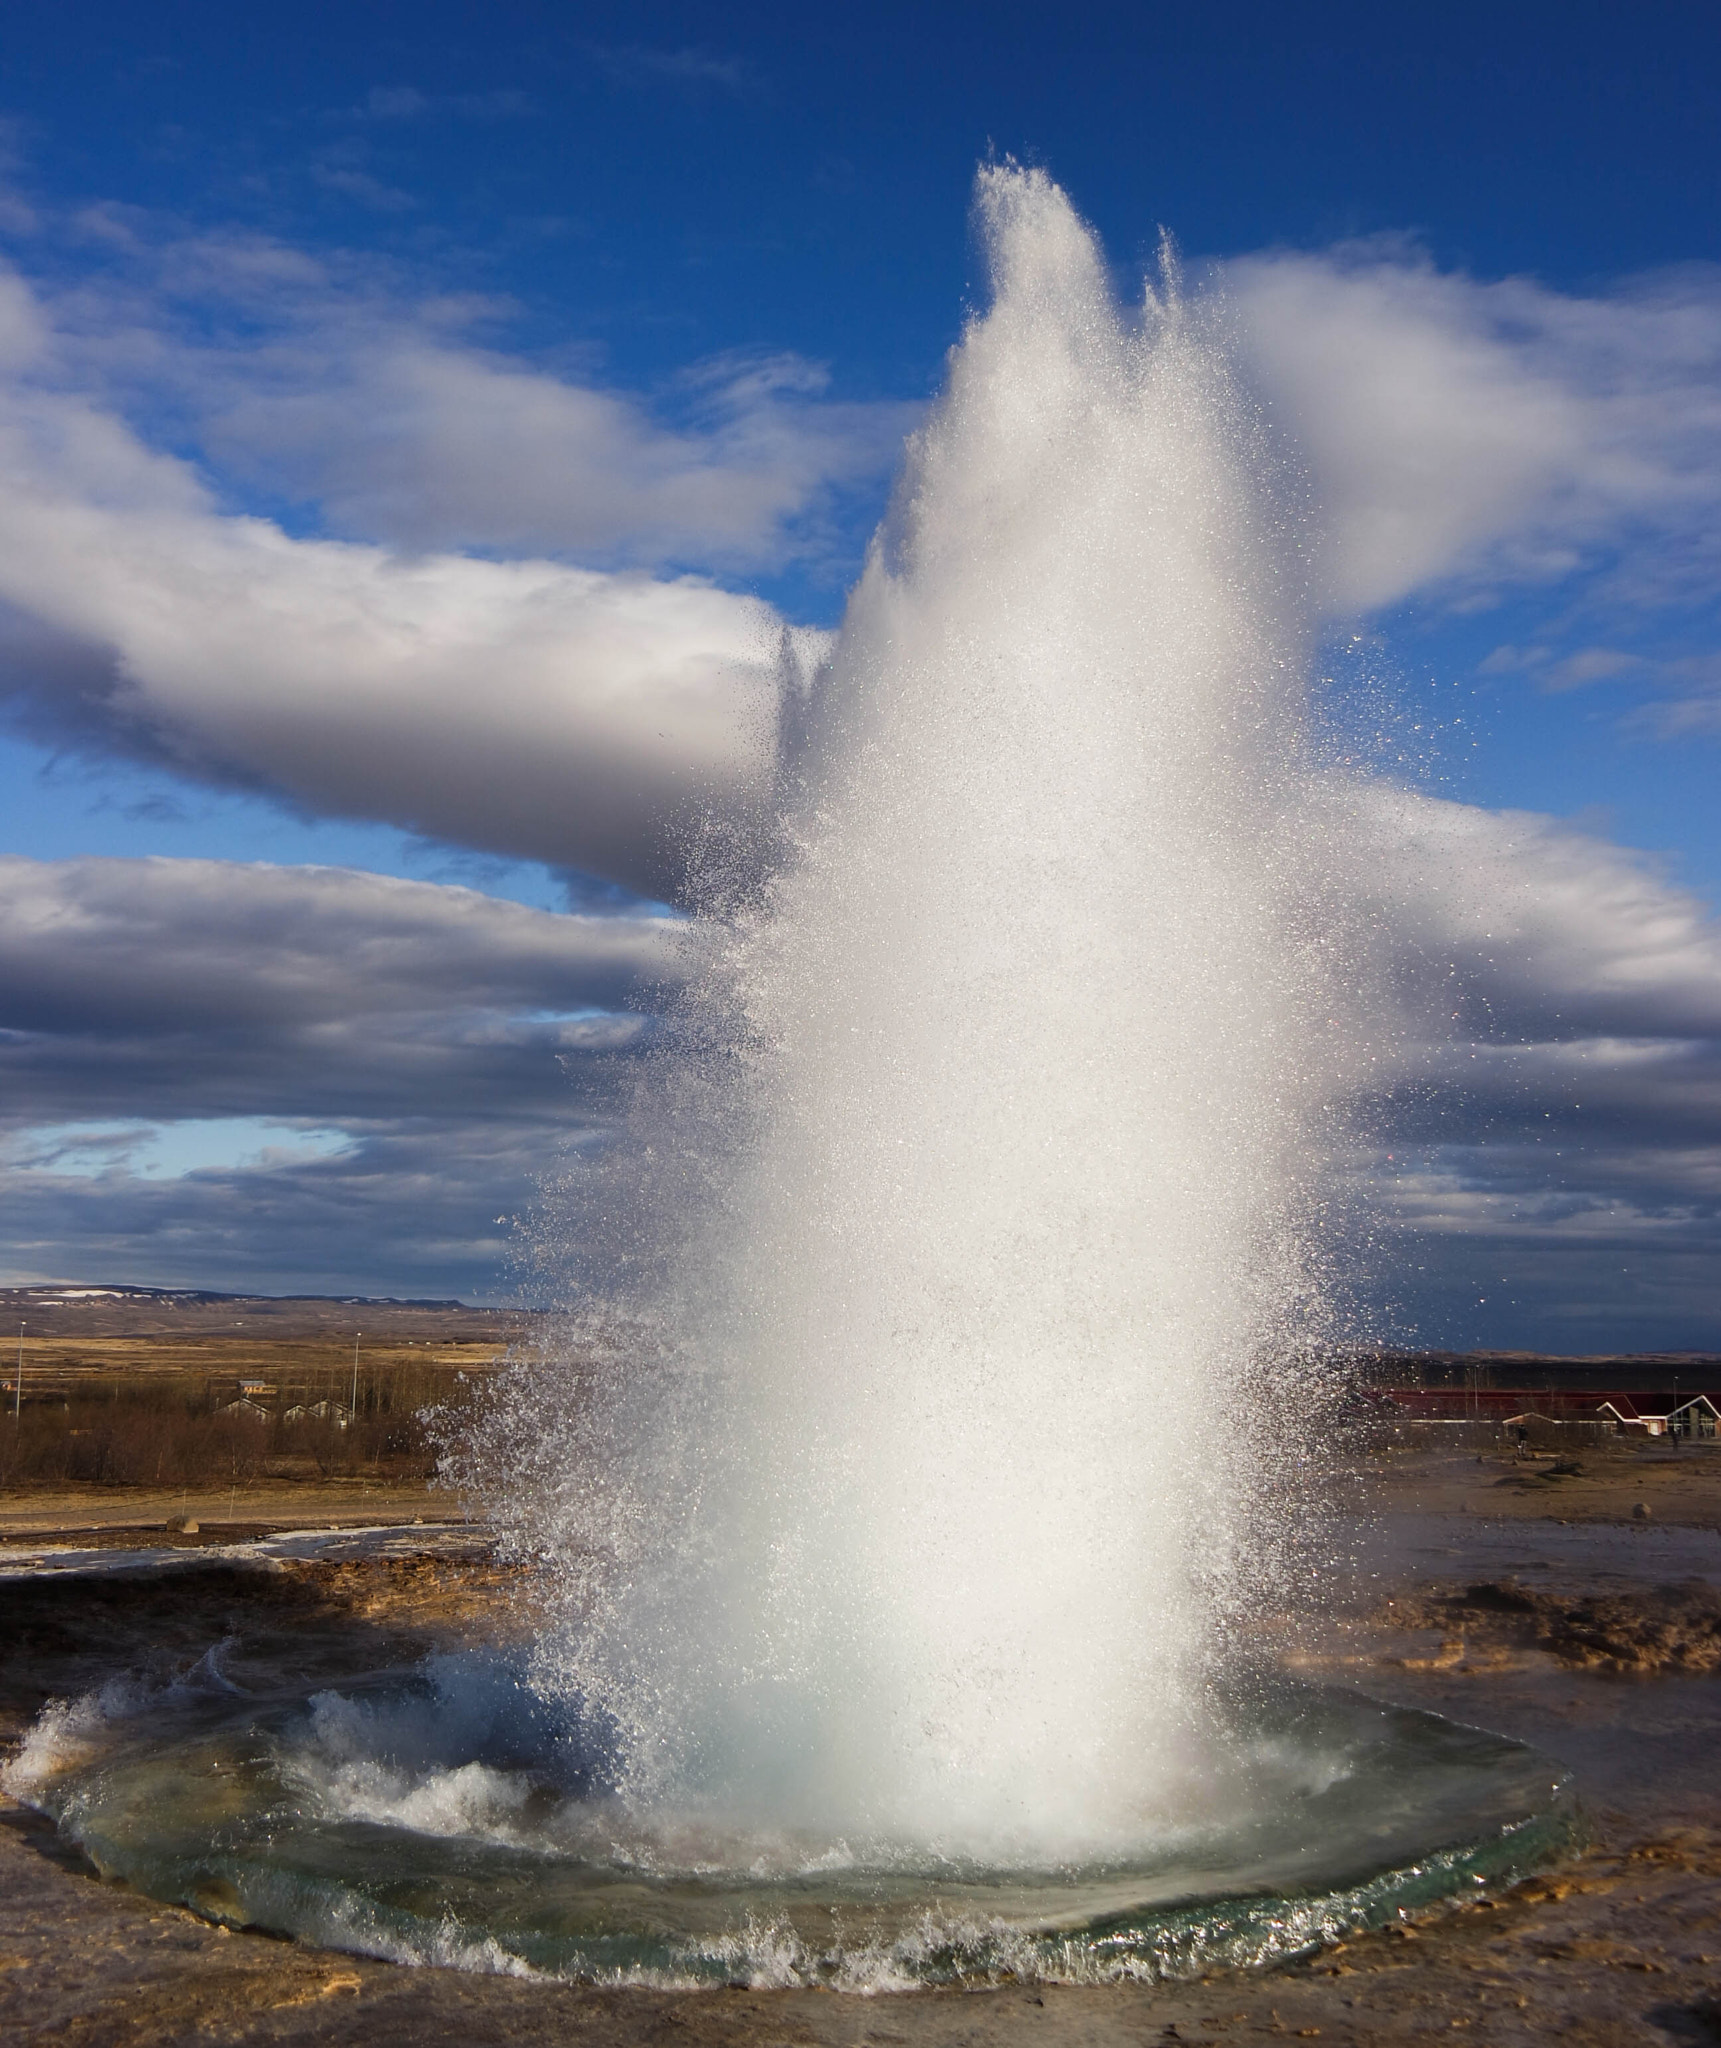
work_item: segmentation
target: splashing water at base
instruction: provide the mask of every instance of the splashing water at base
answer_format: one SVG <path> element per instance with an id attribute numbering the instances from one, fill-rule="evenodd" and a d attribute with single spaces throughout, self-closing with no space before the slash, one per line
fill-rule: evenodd
<path id="1" fill-rule="evenodd" d="M 593 1789 L 577 1716 L 558 1713 L 505 1656 L 468 1655 L 310 1695 L 243 1696 L 216 1671 L 166 1689 L 120 1686 L 46 1714 L 2 1778 L 6 1791 L 46 1811 L 104 1875 L 232 1926 L 252 1926 L 398 1961 L 663 1987 L 734 1983 L 881 1992 L 950 1981 L 1104 1983 L 1274 1962 L 1450 1895 L 1521 1877 L 1570 1841 L 1573 1819 L 1555 1768 L 1519 1744 L 1350 1696 L 1281 1686 L 1232 1713 L 1227 1794 L 1200 1824 L 1185 1822 L 1131 1855 L 1064 1865 L 987 1863 L 918 1843 L 812 1836 L 764 1819 L 716 1826 L 702 1813 L 639 1806 Z"/>
<path id="2" fill-rule="evenodd" d="M 1327 1152 L 1370 1053 L 1356 989 L 1366 949 L 1346 872 L 1347 789 L 1311 736 L 1295 547 L 1210 311 L 1182 304 L 1169 277 L 1137 316 L 1116 306 L 1094 241 L 1047 178 L 1005 167 L 978 181 L 995 298 L 957 348 L 826 669 L 786 720 L 771 859 L 717 834 L 690 934 L 691 990 L 646 1068 L 628 1137 L 591 1173 L 572 1229 L 588 1283 L 543 1356 L 517 1364 L 451 1462 L 534 1573 L 542 1634 L 524 1666 L 470 1664 L 333 1693 L 188 1708 L 172 1726 L 65 1745 L 47 1721 L 16 1782 L 109 1872 L 207 1911 L 386 1955 L 644 1981 L 825 1982 L 856 1990 L 1013 1973 L 1086 1981 L 1269 1960 L 1547 1856 L 1569 1825 L 1554 1769 L 1519 1746 L 1422 1716 L 1252 1677 L 1236 1649 L 1288 1573 L 1277 1477 L 1320 1393 Z"/>

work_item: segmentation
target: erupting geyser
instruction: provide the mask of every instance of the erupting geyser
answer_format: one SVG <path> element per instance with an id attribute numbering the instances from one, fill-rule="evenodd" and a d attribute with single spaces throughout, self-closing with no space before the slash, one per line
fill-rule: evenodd
<path id="1" fill-rule="evenodd" d="M 963 336 L 825 668 L 790 700 L 755 827 L 706 834 L 686 992 L 645 1069 L 628 1133 L 589 1176 L 574 1232 L 586 1281 L 543 1358 L 516 1367 L 454 1462 L 537 1573 L 546 1626 L 529 1660 L 444 1665 L 412 1681 L 238 1709 L 217 1700 L 173 1755 L 181 1779 L 243 1742 L 256 1790 L 212 1824 L 161 1801 L 163 1744 L 46 1723 L 22 1777 L 106 1867 L 210 1909 L 389 1953 L 592 1972 L 887 1985 L 1002 1969 L 1091 1976 L 1260 1959 L 1536 1856 L 1558 1824 L 1547 1766 L 1520 1748 L 1419 1716 L 1270 1685 L 1230 1652 L 1279 1563 L 1269 1483 L 1316 1391 L 1328 1153 L 1366 1050 L 1353 996 L 1361 940 L 1343 880 L 1347 786 L 1311 731 L 1298 540 L 1211 310 L 1182 303 L 1170 261 L 1140 310 L 1119 309 L 1093 239 L 1045 176 L 1003 167 L 979 178 L 994 300 Z"/>
<path id="2" fill-rule="evenodd" d="M 979 181 L 995 299 L 959 347 L 783 769 L 784 847 L 771 879 L 708 934 L 715 947 L 587 1219 L 613 1254 L 606 1300 L 569 1350 L 597 1356 L 619 1306 L 627 1317 L 607 1363 L 566 1383 L 571 1406 L 512 1505 L 523 1535 L 571 1570 L 563 1627 L 544 1647 L 546 1670 L 613 1718 L 630 1791 L 743 1799 L 781 1818 L 1055 1856 L 1116 1847 L 1190 1797 L 1209 1646 L 1251 1552 L 1255 1404 L 1317 1315 L 1306 1238 L 1338 1010 L 1325 985 L 1323 883 L 1310 825 L 1305 636 L 1289 553 L 1223 353 L 1165 283 L 1139 314 L 1117 308 L 1092 238 L 1046 177 L 1005 168 Z M 514 1472 L 547 1419 L 529 1404 L 503 1463 Z"/>

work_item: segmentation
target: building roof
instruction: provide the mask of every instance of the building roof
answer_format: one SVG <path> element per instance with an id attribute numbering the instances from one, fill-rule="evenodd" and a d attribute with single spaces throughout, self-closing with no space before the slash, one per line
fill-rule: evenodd
<path id="1" fill-rule="evenodd" d="M 1427 1420 L 1482 1420 L 1513 1423 L 1533 1414 L 1549 1420 L 1614 1420 L 1629 1426 L 1665 1421 L 1694 1408 L 1704 1407 L 1721 1422 L 1721 1394 L 1630 1394 L 1620 1391 L 1562 1388 L 1394 1388 L 1374 1390 L 1375 1396 L 1412 1417 Z"/>
<path id="2" fill-rule="evenodd" d="M 1625 1423 L 1670 1421 L 1673 1417 L 1699 1407 L 1705 1408 L 1721 1422 L 1721 1409 L 1715 1397 L 1699 1394 L 1675 1402 L 1666 1409 L 1647 1408 L 1634 1403 L 1632 1397 L 1621 1395 L 1605 1396 L 1600 1405 Z"/>

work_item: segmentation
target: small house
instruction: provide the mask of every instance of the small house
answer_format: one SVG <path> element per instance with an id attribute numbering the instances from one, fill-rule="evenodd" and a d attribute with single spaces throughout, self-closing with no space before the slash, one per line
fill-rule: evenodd
<path id="1" fill-rule="evenodd" d="M 342 1431 L 348 1426 L 348 1415 L 346 1409 L 338 1402 L 322 1400 L 310 1405 L 297 1404 L 284 1411 L 283 1420 L 288 1423 L 301 1423 L 307 1421 L 323 1421 Z"/>
<path id="2" fill-rule="evenodd" d="M 1715 1439 L 1721 1431 L 1721 1406 L 1710 1396 L 1701 1394 L 1673 1404 L 1663 1411 L 1655 1412 L 1642 1409 L 1628 1396 L 1614 1395 L 1601 1403 L 1601 1412 L 1611 1418 L 1622 1432 L 1657 1437 Z"/>

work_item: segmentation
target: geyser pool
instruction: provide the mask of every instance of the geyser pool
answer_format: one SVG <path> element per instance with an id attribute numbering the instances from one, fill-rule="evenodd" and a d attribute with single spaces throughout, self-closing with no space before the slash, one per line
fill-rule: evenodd
<path id="1" fill-rule="evenodd" d="M 593 1785 L 587 1731 L 504 1658 L 466 1655 L 312 1694 L 240 1691 L 215 1658 L 171 1688 L 124 1686 L 44 1715 L 6 1776 L 8 1790 L 44 1808 L 105 1875 L 217 1919 L 405 1961 L 663 1985 L 818 1985 L 863 1992 L 1006 1978 L 1098 1983 L 1271 1962 L 1449 1895 L 1534 1869 L 1569 1833 L 1557 1770 L 1523 1746 L 1439 1719 L 1342 1694 L 1279 1686 L 1229 1706 L 1225 1774 L 1183 1818 L 1127 1853 L 1070 1862 L 981 1860 L 926 1840 L 828 1836 L 713 1807 L 645 1807 Z"/>
<path id="2" fill-rule="evenodd" d="M 642 1073 L 628 1133 L 592 1173 L 574 1225 L 583 1286 L 542 1355 L 516 1365 L 451 1463 L 534 1574 L 542 1628 L 531 1654 L 306 1697 L 186 1694 L 145 1727 L 98 1703 L 43 1727 L 13 1778 L 107 1869 L 216 1913 L 388 1954 L 607 1975 L 884 1985 L 1008 1970 L 1079 1978 L 1265 1960 L 1543 1856 L 1564 1825 L 1554 1769 L 1496 1737 L 1252 1674 L 1239 1650 L 1289 1570 L 1278 1503 L 1320 1388 L 1330 1156 L 1372 1049 L 1355 987 L 1366 948 L 1346 878 L 1346 783 L 1313 732 L 1297 540 L 1213 317 L 1163 284 L 1136 313 L 1117 306 L 1093 239 L 1045 176 L 1001 167 L 978 180 L 994 298 L 957 347 L 824 671 L 788 705 L 761 832 L 710 833 L 688 940 L 689 988 Z"/>

